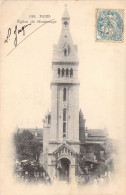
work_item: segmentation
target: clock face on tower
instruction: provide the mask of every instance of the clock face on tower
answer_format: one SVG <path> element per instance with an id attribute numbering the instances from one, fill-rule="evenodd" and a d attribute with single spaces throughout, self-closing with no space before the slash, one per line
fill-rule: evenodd
<path id="1" fill-rule="evenodd" d="M 63 102 L 63 109 L 67 109 L 68 108 L 68 104 L 65 100 L 65 102 Z"/>

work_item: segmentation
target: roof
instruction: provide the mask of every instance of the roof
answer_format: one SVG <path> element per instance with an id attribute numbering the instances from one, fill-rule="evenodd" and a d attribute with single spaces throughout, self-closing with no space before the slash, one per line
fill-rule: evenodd
<path id="1" fill-rule="evenodd" d="M 42 137 L 43 135 L 43 129 L 41 128 L 18 128 L 17 132 L 20 133 L 21 133 L 25 130 L 26 131 L 32 132 L 30 133 L 35 134 L 36 131 L 38 134 L 38 138 L 39 136 Z"/>
<path id="2" fill-rule="evenodd" d="M 88 136 L 98 136 L 98 137 L 102 136 L 106 136 L 107 134 L 106 130 L 104 129 L 88 129 Z"/>
<path id="3" fill-rule="evenodd" d="M 67 8 L 67 6 L 65 6 L 65 8 L 62 18 L 70 18 Z"/>
<path id="4" fill-rule="evenodd" d="M 74 150 L 76 149 L 73 149 L 72 147 L 65 143 L 61 144 L 53 153 L 57 153 L 59 151 L 63 148 L 65 147 L 66 148 L 75 154 L 78 152 Z"/>
<path id="5" fill-rule="evenodd" d="M 84 116 L 82 110 L 80 108 L 79 115 L 83 117 Z"/>

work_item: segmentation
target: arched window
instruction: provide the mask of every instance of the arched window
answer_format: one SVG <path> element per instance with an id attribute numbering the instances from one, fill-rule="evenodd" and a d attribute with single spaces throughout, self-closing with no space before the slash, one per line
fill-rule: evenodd
<path id="1" fill-rule="evenodd" d="M 48 124 L 51 124 L 51 115 L 48 115 Z"/>
<path id="2" fill-rule="evenodd" d="M 66 20 L 64 23 L 65 28 L 68 24 L 68 22 Z"/>
<path id="3" fill-rule="evenodd" d="M 63 109 L 63 138 L 66 138 L 66 109 Z"/>
<path id="4" fill-rule="evenodd" d="M 60 68 L 58 68 L 58 77 L 60 77 Z"/>
<path id="5" fill-rule="evenodd" d="M 69 75 L 69 69 L 66 69 L 66 77 L 70 76 Z"/>
<path id="6" fill-rule="evenodd" d="M 67 137 L 66 136 L 66 122 L 63 122 L 63 138 Z"/>
<path id="7" fill-rule="evenodd" d="M 65 47 L 64 52 L 64 56 L 67 56 L 67 49 Z"/>
<path id="8" fill-rule="evenodd" d="M 63 120 L 65 123 L 66 119 L 66 109 L 63 109 Z"/>
<path id="9" fill-rule="evenodd" d="M 66 101 L 66 88 L 64 88 L 63 91 L 63 101 Z"/>
<path id="10" fill-rule="evenodd" d="M 70 46 L 69 45 L 65 43 L 64 48 L 63 46 L 64 50 L 63 49 L 64 52 L 64 56 L 68 56 L 70 53 Z M 65 37 L 67 37 L 66 35 Z"/>
<path id="11" fill-rule="evenodd" d="M 62 70 L 62 77 L 64 77 L 64 67 Z"/>
<path id="12" fill-rule="evenodd" d="M 70 77 L 73 77 L 73 69 L 70 69 Z"/>

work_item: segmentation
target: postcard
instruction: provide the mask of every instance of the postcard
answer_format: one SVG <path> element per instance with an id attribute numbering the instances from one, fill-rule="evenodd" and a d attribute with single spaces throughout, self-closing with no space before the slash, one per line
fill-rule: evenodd
<path id="1" fill-rule="evenodd" d="M 0 191 L 1 195 L 23 195 L 27 194 L 34 195 L 44 194 L 57 195 L 124 195 L 126 190 L 126 173 L 125 169 L 126 165 L 126 138 L 126 133 L 125 131 L 126 123 L 126 34 L 125 30 L 126 22 L 125 18 L 126 6 L 126 1 L 89 0 L 81 1 L 24 1 L 0 1 L 0 75 L 0 109 L 1 113 L 0 122 Z"/>

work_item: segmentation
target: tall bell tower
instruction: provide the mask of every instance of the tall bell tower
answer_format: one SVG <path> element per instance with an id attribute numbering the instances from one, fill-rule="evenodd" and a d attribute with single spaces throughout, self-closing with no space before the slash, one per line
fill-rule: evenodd
<path id="1" fill-rule="evenodd" d="M 62 28 L 60 37 L 57 45 L 54 45 L 53 50 L 52 70 L 53 76 L 52 74 L 51 89 L 51 124 L 50 141 L 60 141 L 77 142 L 79 141 L 79 90 L 78 69 L 78 65 L 79 63 L 77 53 L 77 46 L 73 44 L 73 43 L 70 32 L 70 18 L 66 6 L 65 9 L 64 13 L 62 17 Z"/>
<path id="2" fill-rule="evenodd" d="M 46 119 L 44 120 L 43 137 L 43 164 L 45 169 L 46 169 L 50 176 L 56 176 L 62 179 L 65 178 L 73 178 L 76 174 L 78 165 L 77 167 L 78 153 L 80 152 L 79 131 L 79 91 L 78 68 L 79 63 L 78 59 L 77 50 L 77 46 L 73 44 L 70 32 L 70 17 L 67 10 L 66 6 L 64 13 L 62 17 L 62 27 L 61 34 L 59 39 L 58 44 L 53 46 L 52 72 L 52 78 L 50 86 L 51 90 L 51 114 L 46 115 Z M 59 163 L 62 166 L 58 166 Z"/>

